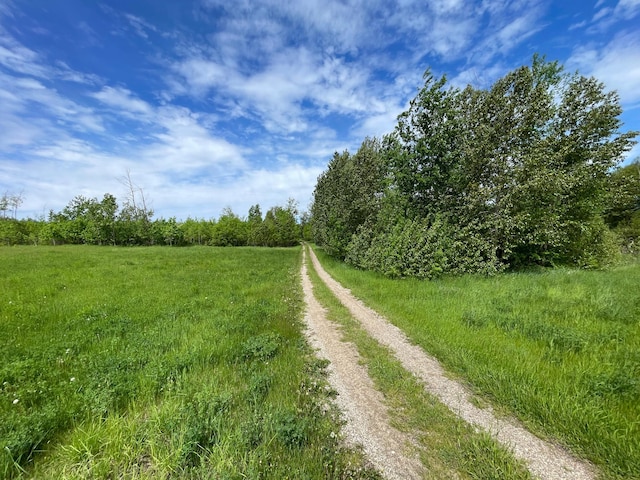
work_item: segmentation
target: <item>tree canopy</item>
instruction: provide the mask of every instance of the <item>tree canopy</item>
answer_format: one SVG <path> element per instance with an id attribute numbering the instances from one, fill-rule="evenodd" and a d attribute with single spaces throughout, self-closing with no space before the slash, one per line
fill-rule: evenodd
<path id="1" fill-rule="evenodd" d="M 284 247 L 296 245 L 302 239 L 302 225 L 298 223 L 297 203 L 291 198 L 285 206 L 271 207 L 263 220 L 259 204 L 251 206 L 247 220 L 241 217 L 228 208 L 224 209 L 219 218 L 209 220 L 188 218 L 184 221 L 179 221 L 174 217 L 153 219 L 153 211 L 147 208 L 145 202 L 129 197 L 120 205 L 113 195 L 105 194 L 102 200 L 77 195 L 59 212 L 50 212 L 48 219 L 34 220 L 20 220 L 13 218 L 0 217 L 0 245 L 27 244 L 52 244 L 133 245 L 159 245 L 176 246 L 191 245 Z"/>
<path id="2" fill-rule="evenodd" d="M 315 241 L 326 247 L 327 251 L 358 266 L 378 270 L 390 275 L 430 277 L 445 272 L 493 272 L 532 265 L 556 265 L 601 266 L 612 260 L 616 250 L 614 238 L 602 217 L 610 200 L 609 189 L 611 172 L 633 145 L 638 132 L 622 132 L 621 109 L 617 93 L 607 92 L 603 83 L 576 73 L 566 73 L 558 63 L 535 56 L 531 65 L 517 68 L 486 89 L 450 87 L 445 76 L 437 79 L 427 70 L 423 87 L 400 116 L 395 130 L 380 141 L 367 139 L 355 155 L 336 153 L 316 185 L 312 210 Z"/>

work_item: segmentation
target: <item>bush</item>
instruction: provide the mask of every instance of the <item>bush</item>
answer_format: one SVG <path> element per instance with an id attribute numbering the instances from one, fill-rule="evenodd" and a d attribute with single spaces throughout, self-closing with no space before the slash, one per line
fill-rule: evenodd
<path id="1" fill-rule="evenodd" d="M 374 270 L 391 277 L 399 277 L 434 278 L 446 273 L 474 273 L 491 274 L 501 271 L 504 267 L 495 255 L 495 249 L 488 240 L 471 226 L 461 230 L 455 230 L 444 220 L 437 218 L 432 222 L 422 220 L 400 219 L 386 230 L 376 234 L 370 226 L 362 226 L 353 237 L 347 248 L 346 261 L 360 268 Z"/>

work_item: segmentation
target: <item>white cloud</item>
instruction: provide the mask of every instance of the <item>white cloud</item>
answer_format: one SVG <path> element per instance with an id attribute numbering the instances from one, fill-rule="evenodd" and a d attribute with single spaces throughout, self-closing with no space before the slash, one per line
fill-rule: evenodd
<path id="1" fill-rule="evenodd" d="M 595 77 L 606 84 L 607 88 L 617 90 L 620 95 L 623 105 L 630 107 L 640 102 L 640 36 L 636 33 L 619 34 L 611 41 L 602 47 L 594 46 L 587 46 L 578 48 L 574 51 L 567 64 L 568 69 L 578 69 L 582 74 Z"/>
<path id="2" fill-rule="evenodd" d="M 30 49 L 18 43 L 11 37 L 4 33 L 0 30 L 0 64 L 17 73 L 29 75 L 42 78 L 46 78 L 50 70 L 39 64 L 39 57 L 37 53 Z"/>
<path id="3" fill-rule="evenodd" d="M 125 113 L 139 115 L 137 114 L 147 115 L 152 112 L 151 106 L 146 102 L 134 96 L 128 89 L 116 87 L 105 86 L 102 90 L 91 94 L 91 96 L 97 99 L 108 106 L 114 107 Z"/>
<path id="4" fill-rule="evenodd" d="M 640 0 L 621 0 L 615 8 L 614 15 L 621 18 L 628 20 L 640 13 Z"/>
<path id="5" fill-rule="evenodd" d="M 598 33 L 603 32 L 609 29 L 618 22 L 629 21 L 640 14 L 640 0 L 620 0 L 615 7 L 608 7 L 600 8 L 603 2 L 599 2 L 596 6 L 597 10 L 592 19 L 592 26 L 590 30 L 593 33 Z"/>
<path id="6" fill-rule="evenodd" d="M 145 39 L 148 39 L 147 29 L 148 30 L 156 32 L 157 30 L 154 26 L 147 22 L 143 19 L 137 16 L 130 14 L 125 14 L 124 16 L 136 33 L 136 34 Z"/>
<path id="7" fill-rule="evenodd" d="M 221 138 L 215 137 L 204 127 L 198 123 L 197 116 L 185 108 L 164 107 L 158 110 L 158 125 L 162 126 L 164 130 L 153 135 L 157 141 L 143 148 L 139 153 L 150 165 L 156 165 L 159 170 L 176 175 L 191 176 L 200 169 L 210 169 L 217 173 L 224 172 L 230 174 L 234 174 L 239 170 L 247 167 L 242 150 L 238 147 Z"/>
<path id="8" fill-rule="evenodd" d="M 603 18 L 609 15 L 613 12 L 613 8 L 606 7 L 597 11 L 594 15 L 592 19 L 592 22 L 597 22 Z"/>
<path id="9" fill-rule="evenodd" d="M 213 61 L 200 58 L 188 58 L 173 65 L 173 69 L 184 81 L 171 81 L 169 86 L 177 86 L 173 94 L 187 93 L 183 90 L 186 81 L 190 95 L 202 98 L 209 95 L 215 98 L 224 98 L 227 103 L 231 98 L 244 115 L 252 115 L 260 120 L 268 130 L 281 133 L 305 132 L 311 127 L 303 104 L 306 100 L 314 105 L 313 117 L 317 115 L 316 107 L 321 115 L 336 113 L 348 115 L 380 110 L 376 96 L 372 94 L 367 83 L 369 72 L 360 65 L 350 65 L 340 58 L 325 55 L 302 48 L 288 48 L 269 58 L 263 68 L 247 74 Z"/>

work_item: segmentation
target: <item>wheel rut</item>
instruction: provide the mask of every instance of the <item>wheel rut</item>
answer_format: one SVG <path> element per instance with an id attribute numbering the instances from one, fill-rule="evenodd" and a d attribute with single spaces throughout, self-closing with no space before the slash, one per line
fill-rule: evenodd
<path id="1" fill-rule="evenodd" d="M 402 331 L 357 299 L 324 270 L 312 249 L 305 246 L 302 254 L 306 257 L 307 251 L 315 269 L 321 279 L 369 335 L 391 351 L 404 367 L 422 382 L 426 391 L 435 396 L 454 413 L 476 428 L 486 431 L 513 452 L 514 456 L 525 462 L 533 476 L 543 480 L 591 480 L 596 478 L 596 469 L 589 463 L 575 457 L 563 448 L 535 436 L 515 420 L 496 416 L 491 408 L 480 408 L 472 402 L 473 394 L 460 383 L 448 378 L 437 360 L 427 354 L 418 346 L 410 343 Z M 381 394 L 376 390 L 365 369 L 358 362 L 358 354 L 354 345 L 343 342 L 336 325 L 328 322 L 323 309 L 313 296 L 311 283 L 306 270 L 306 261 L 302 261 L 302 280 L 307 309 L 306 319 L 312 343 L 330 363 L 330 379 L 338 393 L 337 405 L 346 415 L 345 435 L 355 443 L 361 443 L 371 462 L 388 478 L 422 478 L 423 474 L 414 456 L 404 455 L 411 442 L 410 438 L 389 426 L 387 410 L 383 403 Z"/>
<path id="2" fill-rule="evenodd" d="M 328 368 L 329 381 L 338 394 L 336 404 L 341 411 L 346 422 L 343 431 L 347 443 L 361 446 L 370 462 L 388 479 L 423 479 L 421 465 L 415 457 L 408 452 L 411 442 L 410 438 L 389 425 L 387 410 L 380 392 L 376 390 L 366 370 L 359 362 L 359 355 L 355 346 L 342 340 L 342 335 L 337 326 L 327 320 L 324 310 L 313 295 L 312 285 L 306 269 L 306 263 L 303 259 L 301 275 L 304 296 L 307 307 L 305 321 L 311 345 L 319 351 L 318 355 L 330 361 Z"/>

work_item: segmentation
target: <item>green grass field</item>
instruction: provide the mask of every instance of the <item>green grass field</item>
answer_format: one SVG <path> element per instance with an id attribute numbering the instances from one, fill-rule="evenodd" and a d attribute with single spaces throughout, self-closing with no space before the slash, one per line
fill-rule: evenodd
<path id="1" fill-rule="evenodd" d="M 325 406 L 332 392 L 325 387 L 324 364 L 314 359 L 301 333 L 300 249 L 212 248 L 119 248 L 77 247 L 14 247 L 0 249 L 0 382 L 0 478 L 375 478 L 375 473 L 363 467 L 361 454 L 339 447 L 337 415 Z"/>
<path id="2" fill-rule="evenodd" d="M 405 331 L 409 337 L 439 359 L 450 371 L 469 382 L 475 390 L 508 412 L 514 413 L 540 435 L 552 437 L 595 462 L 611 478 L 640 478 L 640 294 L 640 264 L 631 264 L 606 271 L 557 270 L 533 273 L 509 274 L 490 278 L 472 277 L 444 278 L 437 281 L 393 280 L 368 272 L 358 271 L 328 257 L 318 250 L 319 258 L 330 274 L 367 303 Z"/>

